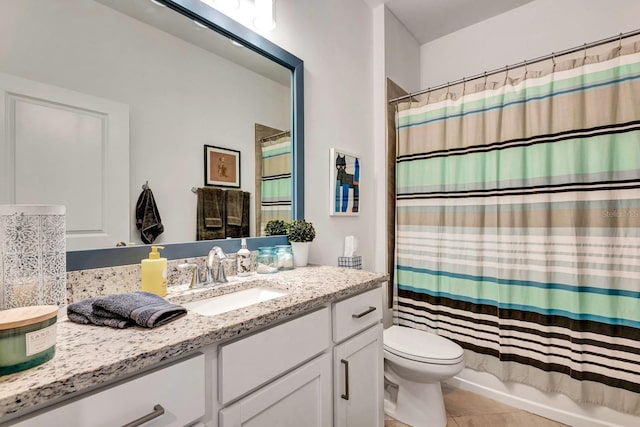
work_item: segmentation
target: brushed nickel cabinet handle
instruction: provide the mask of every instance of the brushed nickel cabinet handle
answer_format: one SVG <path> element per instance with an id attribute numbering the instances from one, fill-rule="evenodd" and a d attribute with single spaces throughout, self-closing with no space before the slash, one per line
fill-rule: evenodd
<path id="1" fill-rule="evenodd" d="M 349 400 L 349 363 L 346 359 L 341 359 L 341 363 L 344 364 L 345 370 L 345 393 L 341 395 L 341 398 L 345 400 Z"/>
<path id="2" fill-rule="evenodd" d="M 376 307 L 370 306 L 369 308 L 361 313 L 357 314 L 352 314 L 352 318 L 361 318 L 370 313 L 376 310 Z"/>
<path id="3" fill-rule="evenodd" d="M 154 407 L 152 412 L 124 425 L 123 427 L 136 427 L 140 426 L 145 423 L 161 416 L 165 413 L 165 409 L 159 404 L 156 404 Z"/>

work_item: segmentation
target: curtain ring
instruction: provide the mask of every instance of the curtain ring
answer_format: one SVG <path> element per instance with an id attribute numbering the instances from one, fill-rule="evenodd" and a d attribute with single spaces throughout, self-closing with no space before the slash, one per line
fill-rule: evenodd
<path id="1" fill-rule="evenodd" d="M 447 91 L 445 95 L 445 99 L 449 99 L 450 90 L 451 86 L 450 82 L 447 82 Z"/>
<path id="2" fill-rule="evenodd" d="M 622 33 L 620 33 L 619 36 L 618 54 L 619 55 L 621 54 L 622 48 Z"/>
<path id="3" fill-rule="evenodd" d="M 426 105 L 430 104 L 429 103 L 431 92 L 430 88 L 427 88 L 427 96 Z"/>
<path id="4" fill-rule="evenodd" d="M 462 80 L 463 86 L 462 96 L 465 96 L 466 90 L 466 81 L 464 77 L 463 78 Z"/>
<path id="5" fill-rule="evenodd" d="M 503 86 L 506 86 L 507 84 L 508 74 L 509 70 L 509 66 L 507 66 L 509 65 L 505 66 L 505 77 L 504 81 Z"/>
<path id="6" fill-rule="evenodd" d="M 524 60 L 524 69 L 525 71 L 523 80 L 526 80 L 528 72 L 528 67 L 527 67 L 528 65 L 527 60 Z"/>
<path id="7" fill-rule="evenodd" d="M 488 76 L 486 71 L 484 71 L 484 89 L 486 92 L 488 80 Z"/>
<path id="8" fill-rule="evenodd" d="M 585 43 L 583 47 L 583 65 L 586 61 L 587 55 L 587 43 Z"/>
<path id="9" fill-rule="evenodd" d="M 551 58 L 553 65 L 552 69 L 552 73 L 555 72 L 556 67 L 555 54 L 556 53 L 552 52 L 551 57 Z"/>

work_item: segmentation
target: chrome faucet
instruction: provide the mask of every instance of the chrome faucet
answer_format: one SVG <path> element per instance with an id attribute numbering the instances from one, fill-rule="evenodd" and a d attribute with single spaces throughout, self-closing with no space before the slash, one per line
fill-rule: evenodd
<path id="1" fill-rule="evenodd" d="M 214 246 L 210 251 L 207 258 L 207 283 L 224 283 L 228 282 L 224 269 L 224 263 L 223 261 L 227 258 L 222 249 L 218 246 Z"/>
<path id="2" fill-rule="evenodd" d="M 181 270 L 184 270 L 188 268 L 193 268 L 192 276 L 189 288 L 192 289 L 205 285 L 209 283 L 208 281 L 202 281 L 201 279 L 200 270 L 197 264 L 191 263 L 183 263 L 185 264 L 180 264 L 176 267 Z"/>

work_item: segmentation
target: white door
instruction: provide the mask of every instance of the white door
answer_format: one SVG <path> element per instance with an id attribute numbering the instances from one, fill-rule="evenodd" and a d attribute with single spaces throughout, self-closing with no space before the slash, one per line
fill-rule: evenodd
<path id="1" fill-rule="evenodd" d="M 383 410 L 383 328 L 381 324 L 377 324 L 334 348 L 334 385 L 335 427 L 365 427 L 382 426 L 384 421 Z"/>
<path id="2" fill-rule="evenodd" d="M 331 427 L 332 423 L 331 394 L 331 354 L 323 354 L 310 362 L 237 402 L 221 410 L 219 418 L 219 427 L 263 427 L 267 426 L 288 427 Z"/>
<path id="3" fill-rule="evenodd" d="M 0 203 L 19 204 L 51 204 L 66 205 L 67 250 L 114 247 L 118 241 L 129 241 L 130 212 L 129 207 L 129 109 L 127 105 L 26 79 L 0 73 L 0 158 L 1 164 Z"/>

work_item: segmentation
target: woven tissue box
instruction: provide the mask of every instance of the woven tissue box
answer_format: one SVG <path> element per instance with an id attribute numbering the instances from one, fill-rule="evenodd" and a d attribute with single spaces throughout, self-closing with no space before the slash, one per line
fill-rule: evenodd
<path id="1" fill-rule="evenodd" d="M 358 270 L 362 268 L 362 258 L 361 256 L 357 256 L 347 257 L 342 256 L 338 257 L 338 266 L 341 267 L 354 269 L 358 269 Z"/>

